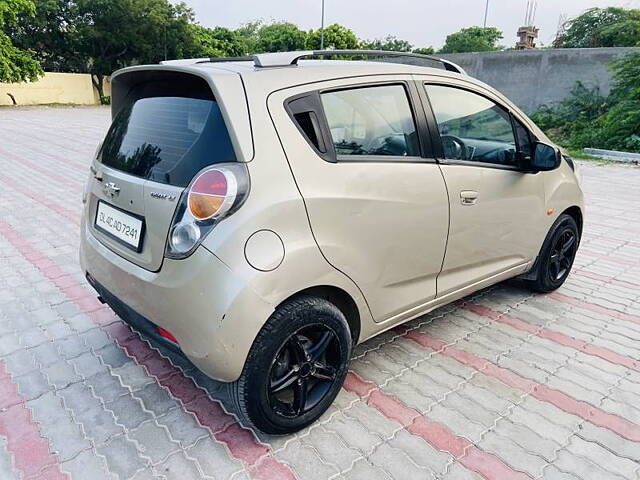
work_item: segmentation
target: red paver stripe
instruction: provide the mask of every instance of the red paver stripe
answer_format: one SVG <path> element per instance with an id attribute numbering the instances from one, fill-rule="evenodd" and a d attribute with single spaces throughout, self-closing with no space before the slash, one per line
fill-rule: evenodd
<path id="1" fill-rule="evenodd" d="M 463 364 L 467 365 L 477 370 L 484 375 L 492 377 L 507 385 L 530 394 L 537 399 L 549 403 L 566 412 L 580 417 L 595 425 L 605 428 L 631 441 L 640 442 L 640 426 L 618 416 L 605 412 L 600 409 L 585 402 L 577 400 L 562 392 L 555 390 L 523 377 L 510 370 L 498 366 L 487 360 L 451 346 L 426 334 L 413 330 L 405 332 L 404 336 L 422 346 L 436 351 Z"/>
<path id="2" fill-rule="evenodd" d="M 211 400 L 201 388 L 171 365 L 167 359 L 161 356 L 124 324 L 119 322 L 103 328 L 136 363 L 144 368 L 150 376 L 155 377 L 159 385 L 169 392 L 173 397 L 179 401 L 185 411 L 192 414 L 202 426 L 208 429 L 213 437 L 219 442 L 225 444 L 233 457 L 242 461 L 252 468 L 253 478 L 260 479 L 282 479 L 295 478 L 292 472 L 284 465 L 269 456 L 270 450 L 266 445 L 258 443 L 252 433 L 239 425 L 233 417 L 224 412 L 220 404 Z"/>
<path id="3" fill-rule="evenodd" d="M 638 229 L 636 228 L 631 227 L 623 225 L 612 225 L 604 223 L 600 223 L 590 220 L 589 223 L 590 226 L 598 226 L 610 229 L 613 229 L 627 231 L 638 234 Z M 636 244 L 636 242 L 627 242 L 625 243 L 632 244 Z"/>
<path id="4" fill-rule="evenodd" d="M 572 297 L 563 294 L 558 292 L 552 292 L 545 297 L 586 310 L 605 315 L 621 320 L 629 321 L 640 325 L 640 316 L 626 313 L 611 309 L 605 307 Z"/>
<path id="5" fill-rule="evenodd" d="M 66 167 L 70 170 L 81 171 L 81 172 L 88 171 L 91 159 L 91 154 L 87 155 L 86 152 L 84 154 L 78 153 L 77 157 L 83 157 L 87 158 L 87 162 L 77 160 L 67 154 L 65 158 L 61 158 L 57 155 L 51 153 L 44 149 L 36 147 L 31 143 L 24 151 L 28 153 L 33 152 L 50 158 L 52 162 L 54 162 L 62 167 Z"/>
<path id="6" fill-rule="evenodd" d="M 68 156 L 70 151 L 77 156 L 85 156 L 90 157 L 91 154 L 87 155 L 85 151 L 81 151 L 73 148 L 68 145 L 61 144 L 51 139 L 56 137 L 51 136 L 41 137 L 36 136 L 33 132 L 29 132 L 28 136 L 31 143 L 26 148 L 43 154 L 51 157 L 59 161 L 63 161 L 70 164 L 75 164 L 82 167 L 87 168 L 88 164 L 83 165 L 82 163 L 73 159 L 69 158 L 62 160 L 49 152 L 40 148 L 35 147 L 33 139 L 38 140 L 48 145 L 58 147 L 54 150 L 67 152 Z M 73 143 L 80 142 L 84 143 L 87 147 L 96 148 L 98 143 L 83 141 L 77 137 L 73 139 Z M 7 131 L 18 135 L 25 133 L 12 130 L 7 130 Z"/>
<path id="7" fill-rule="evenodd" d="M 38 424 L 33 420 L 31 412 L 6 369 L 4 362 L 0 361 L 0 435 L 6 439 L 6 448 L 12 457 L 12 466 L 26 479 L 42 478 L 47 480 L 68 479 L 68 475 L 62 472 L 56 456 L 50 452 L 47 439 L 42 436 Z"/>
<path id="8" fill-rule="evenodd" d="M 518 330 L 527 332 L 562 345 L 582 352 L 589 355 L 596 356 L 613 364 L 619 365 L 633 370 L 640 371 L 640 362 L 629 357 L 617 353 L 603 347 L 595 346 L 561 333 L 545 328 L 532 325 L 517 318 L 496 311 L 484 306 L 473 303 L 467 303 L 464 308 L 477 314 L 491 319 L 498 323 L 501 323 L 512 327 Z"/>
<path id="9" fill-rule="evenodd" d="M 614 285 L 622 287 L 627 288 L 633 289 L 640 288 L 640 283 L 633 283 L 626 281 L 619 280 L 614 277 L 607 276 L 599 274 L 582 269 L 574 269 L 572 273 L 576 275 L 601 281 Z"/>
<path id="10" fill-rule="evenodd" d="M 361 378 L 355 373 L 350 371 L 347 376 L 343 388 L 365 399 L 368 404 L 374 407 L 386 417 L 398 423 L 412 434 L 420 437 L 437 449 L 449 453 L 468 469 L 477 472 L 485 479 L 494 480 L 531 479 L 528 475 L 513 469 L 496 456 L 478 449 L 467 439 L 456 435 L 441 423 L 428 419 L 417 411 L 403 404 L 397 399 L 379 389 L 376 385 Z"/>
<path id="11" fill-rule="evenodd" d="M 590 257 L 594 257 L 600 260 L 607 262 L 615 263 L 628 266 L 634 266 L 638 264 L 638 262 L 628 258 L 617 257 L 606 254 L 603 254 L 582 249 L 580 249 L 578 254 L 584 255 Z"/>
<path id="12" fill-rule="evenodd" d="M 78 191 L 81 187 L 80 183 L 71 181 L 67 178 L 57 174 L 47 169 L 36 163 L 30 161 L 25 158 L 0 148 L 0 155 L 8 157 L 25 166 L 32 170 L 39 171 L 49 179 L 53 180 L 61 184 L 72 188 Z"/>
<path id="13" fill-rule="evenodd" d="M 165 389 L 182 404 L 186 411 L 195 416 L 205 428 L 209 429 L 214 438 L 227 446 L 233 457 L 246 463 L 251 469 L 252 477 L 258 480 L 283 480 L 296 478 L 291 470 L 271 456 L 269 447 L 256 441 L 252 433 L 239 425 L 233 417 L 224 412 L 219 403 L 213 401 L 207 396 L 205 391 L 196 386 L 192 379 L 186 377 L 166 359 L 146 344 L 141 338 L 122 322 L 113 323 L 115 315 L 69 275 L 29 244 L 19 233 L 0 219 L 0 232 L 23 256 L 35 266 L 55 285 L 84 312 L 90 315 L 95 322 L 112 338 Z"/>
<path id="14" fill-rule="evenodd" d="M 51 210 L 52 210 L 71 221 L 76 225 L 80 225 L 80 215 L 69 210 L 57 203 L 49 200 L 44 196 L 25 188 L 18 182 L 3 175 L 0 175 L 0 182 L 4 183 L 11 188 L 43 205 Z"/>

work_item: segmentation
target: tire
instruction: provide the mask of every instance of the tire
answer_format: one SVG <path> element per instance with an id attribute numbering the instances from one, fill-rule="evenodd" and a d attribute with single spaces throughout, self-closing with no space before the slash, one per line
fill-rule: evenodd
<path id="1" fill-rule="evenodd" d="M 563 284 L 570 273 L 580 241 L 580 233 L 576 222 L 570 215 L 562 214 L 552 226 L 544 242 L 537 260 L 535 270 L 535 277 L 528 282 L 531 289 L 541 293 L 547 293 L 555 290 Z"/>
<path id="2" fill-rule="evenodd" d="M 301 296 L 287 301 L 278 307 L 265 324 L 254 341 L 240 378 L 231 385 L 230 392 L 238 413 L 247 424 L 267 434 L 282 435 L 296 432 L 317 420 L 333 402 L 345 379 L 351 355 L 352 341 L 348 324 L 344 315 L 335 305 L 323 299 L 309 296 Z"/>

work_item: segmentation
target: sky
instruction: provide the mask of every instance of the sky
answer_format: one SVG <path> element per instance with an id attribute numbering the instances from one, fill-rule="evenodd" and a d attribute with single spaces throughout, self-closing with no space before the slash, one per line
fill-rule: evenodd
<path id="1" fill-rule="evenodd" d="M 406 40 L 416 47 L 441 47 L 447 35 L 465 27 L 483 24 L 486 0 L 325 0 L 325 24 L 340 23 L 352 29 L 358 37 L 366 39 L 383 38 L 390 34 Z M 182 0 L 195 10 L 197 19 L 203 25 L 209 27 L 220 26 L 235 28 L 249 21 L 260 19 L 264 21 L 286 21 L 294 23 L 306 30 L 320 27 L 322 0 Z M 640 8 L 640 0 L 538 0 L 535 23 L 540 29 L 539 44 L 549 45 L 554 40 L 561 15 L 574 16 L 591 7 L 618 6 Z M 527 0 L 489 0 L 488 26 L 494 26 L 503 31 L 505 37 L 500 44 L 507 46 L 515 45 L 517 28 L 524 23 Z"/>

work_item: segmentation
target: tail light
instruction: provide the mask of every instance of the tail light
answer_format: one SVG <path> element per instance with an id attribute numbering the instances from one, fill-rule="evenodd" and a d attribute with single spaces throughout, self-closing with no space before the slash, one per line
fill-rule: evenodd
<path id="1" fill-rule="evenodd" d="M 184 258 L 190 255 L 219 221 L 231 214 L 241 206 L 249 191 L 249 178 L 246 165 L 239 163 L 223 164 L 208 168 L 200 172 L 193 180 L 182 196 L 170 229 L 166 250 L 166 256 L 172 258 Z"/>

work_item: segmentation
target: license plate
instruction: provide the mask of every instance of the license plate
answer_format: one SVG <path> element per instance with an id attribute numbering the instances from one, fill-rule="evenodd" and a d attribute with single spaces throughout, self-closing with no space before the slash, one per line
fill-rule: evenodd
<path id="1" fill-rule="evenodd" d="M 123 211 L 99 200 L 97 208 L 95 222 L 95 227 L 100 231 L 112 238 L 137 252 L 141 251 L 144 223 L 142 218 Z"/>

